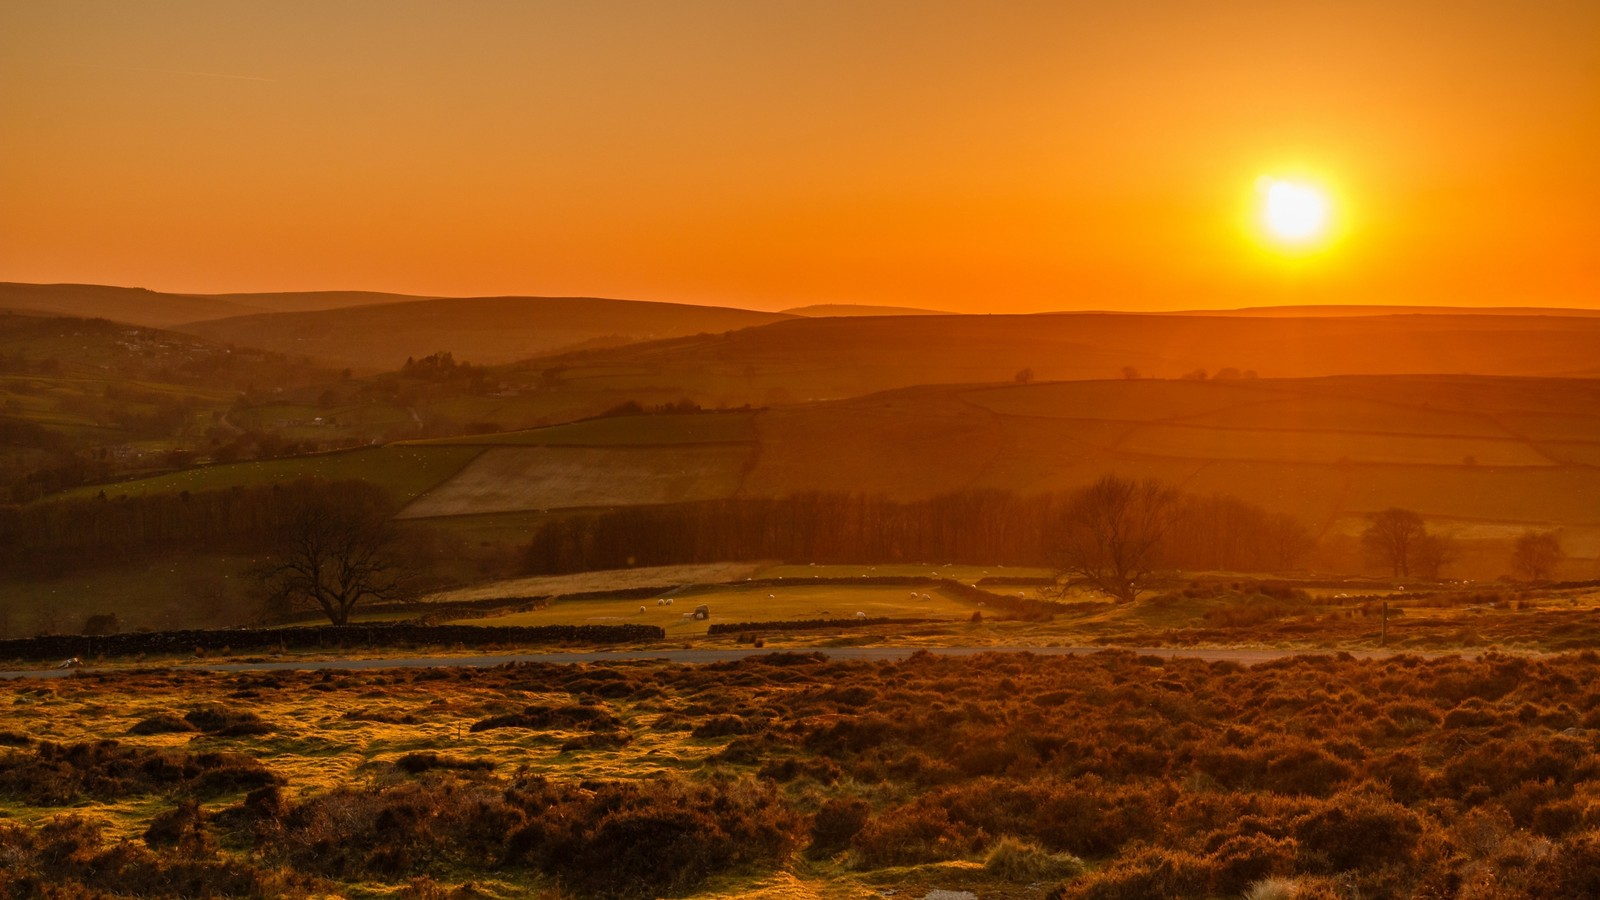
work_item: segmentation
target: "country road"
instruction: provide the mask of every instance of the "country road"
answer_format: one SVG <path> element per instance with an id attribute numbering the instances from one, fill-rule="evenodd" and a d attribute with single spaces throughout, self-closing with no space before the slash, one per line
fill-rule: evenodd
<path id="1" fill-rule="evenodd" d="M 986 653 L 1029 653 L 1048 656 L 1085 655 L 1110 650 L 1162 657 L 1234 662 L 1247 665 L 1302 655 L 1337 655 L 1341 652 L 1358 659 L 1383 659 L 1403 654 L 1385 650 L 1334 650 L 1300 649 L 1292 650 L 1195 648 L 1023 647 L 845 647 L 837 648 L 665 650 L 640 650 L 381 658 L 186 664 L 167 668 L 186 671 L 231 672 L 285 670 L 308 671 L 401 668 L 445 668 L 490 667 L 510 663 L 540 663 L 561 664 L 636 661 L 653 661 L 681 664 L 700 664 L 724 662 L 778 653 L 822 653 L 831 659 L 845 661 L 888 661 L 906 659 L 919 650 L 942 656 L 968 656 Z M 0 679 L 51 678 L 96 671 L 91 667 L 79 669 L 20 670 L 0 672 Z M 1422 656 L 1477 655 L 1470 651 L 1414 651 L 1404 655 Z"/>

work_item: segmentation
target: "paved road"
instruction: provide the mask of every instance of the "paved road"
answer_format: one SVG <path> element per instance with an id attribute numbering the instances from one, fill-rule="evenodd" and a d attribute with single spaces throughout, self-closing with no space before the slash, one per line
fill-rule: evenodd
<path id="1" fill-rule="evenodd" d="M 1029 653 L 1052 656 L 1083 655 L 1114 649 L 1167 658 L 1187 658 L 1211 661 L 1232 661 L 1247 665 L 1301 655 L 1337 655 L 1335 650 L 1252 650 L 1209 648 L 1005 647 L 953 647 L 931 648 L 893 647 L 842 647 L 834 648 L 663 650 L 642 650 L 415 657 L 182 664 L 172 669 L 224 672 L 287 670 L 338 670 L 355 669 L 491 667 L 508 663 L 580 663 L 648 660 L 684 664 L 701 664 L 730 661 L 779 652 L 798 653 L 821 652 L 831 659 L 877 661 L 906 659 L 920 648 L 940 656 L 969 656 L 984 653 Z M 94 671 L 92 667 L 76 670 L 56 669 L 0 672 L 0 679 L 62 677 L 78 671 Z M 1358 659 L 1386 658 L 1397 654 L 1390 650 L 1350 650 L 1347 654 Z M 1439 656 L 1455 654 L 1451 652 L 1415 652 L 1411 655 Z"/>

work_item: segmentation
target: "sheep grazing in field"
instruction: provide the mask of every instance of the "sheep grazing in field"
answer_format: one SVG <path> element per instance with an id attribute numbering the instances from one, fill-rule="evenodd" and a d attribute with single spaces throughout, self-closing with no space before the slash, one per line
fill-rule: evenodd
<path id="1" fill-rule="evenodd" d="M 642 606 L 640 606 L 638 611 L 641 615 L 642 614 L 646 612 L 646 607 Z"/>
<path id="2" fill-rule="evenodd" d="M 60 669 L 71 669 L 79 667 L 82 663 L 78 657 L 71 657 L 58 664 L 55 668 Z"/>
<path id="3" fill-rule="evenodd" d="M 917 600 L 919 596 L 917 591 L 911 591 L 910 594 L 909 599 L 913 600 Z"/>
<path id="4" fill-rule="evenodd" d="M 674 601 L 673 598 L 666 598 L 665 602 L 667 606 L 672 606 Z"/>
<path id="5" fill-rule="evenodd" d="M 863 619 L 867 618 L 866 612 L 858 611 L 853 616 L 858 619 Z"/>
<path id="6" fill-rule="evenodd" d="M 771 593 L 767 594 L 767 599 L 771 600 L 775 598 L 775 594 Z"/>
<path id="7" fill-rule="evenodd" d="M 922 601 L 927 601 L 931 600 L 931 595 L 924 593 L 918 598 Z"/>

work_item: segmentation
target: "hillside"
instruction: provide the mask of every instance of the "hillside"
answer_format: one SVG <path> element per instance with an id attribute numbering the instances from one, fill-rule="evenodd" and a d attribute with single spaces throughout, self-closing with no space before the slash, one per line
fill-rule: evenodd
<path id="1" fill-rule="evenodd" d="M 154 327 L 168 327 L 188 322 L 269 312 L 293 312 L 425 299 L 413 296 L 357 291 L 317 291 L 313 292 L 198 294 L 166 293 L 144 289 L 101 285 L 0 283 L 0 308 L 82 318 L 102 318 L 123 323 Z"/>
<path id="2" fill-rule="evenodd" d="M 539 362 L 563 365 L 566 381 L 596 388 L 674 389 L 706 405 L 774 404 L 847 397 L 922 384 L 964 384 L 1014 380 L 1075 380 L 1117 378 L 1125 374 L 1172 379 L 1202 370 L 1212 376 L 1300 378 L 1352 374 L 1372 375 L 1468 373 L 1501 376 L 1569 377 L 1595 374 L 1600 362 L 1600 318 L 1580 316 L 1431 315 L 1279 318 L 1215 315 L 1062 314 L 1029 315 L 797 318 L 714 338 L 703 337 L 617 348 Z"/>
<path id="3" fill-rule="evenodd" d="M 1463 533 L 1501 537 L 1525 526 L 1600 528 L 1600 384 L 1591 381 L 1427 376 L 1212 382 L 1139 380 L 909 389 L 845 401 L 738 414 L 611 419 L 514 434 L 455 439 L 448 445 L 479 444 L 489 451 L 406 509 L 406 516 L 426 516 L 603 505 L 715 496 L 772 497 L 811 491 L 861 492 L 911 500 L 968 488 L 990 488 L 1025 493 L 1070 489 L 1108 471 L 1161 478 L 1197 493 L 1229 493 L 1335 532 L 1350 532 L 1368 512 L 1399 505 L 1457 523 Z M 629 444 L 620 431 L 632 423 L 637 437 Z"/>
<path id="4" fill-rule="evenodd" d="M 1461 307 L 1445 306 L 1341 304 L 1337 305 L 1314 305 L 1251 307 L 1229 310 L 1199 310 L 1177 313 L 1183 315 L 1223 315 L 1286 318 L 1313 317 L 1358 317 L 1387 315 L 1512 316 L 1600 317 L 1600 309 L 1569 307 Z"/>
<path id="5" fill-rule="evenodd" d="M 239 315 L 255 311 L 256 307 L 243 303 L 212 297 L 161 293 L 144 289 L 93 285 L 0 283 L 0 308 L 82 318 L 101 318 L 123 323 L 152 327 L 166 327 L 199 319 Z"/>
<path id="6" fill-rule="evenodd" d="M 881 494 L 906 502 L 960 490 L 989 488 L 1025 494 L 1070 489 L 1106 472 L 1157 477 L 1197 494 L 1226 493 L 1296 517 L 1327 537 L 1357 534 L 1369 513 L 1392 505 L 1415 509 L 1464 540 L 1505 541 L 1529 527 L 1563 529 L 1569 552 L 1585 559 L 1600 556 L 1600 385 L 1594 381 L 1460 376 L 1365 377 L 1231 381 L 1131 380 L 913 388 L 843 401 L 757 411 L 602 418 L 536 430 L 403 444 L 408 453 L 386 455 L 380 480 L 410 486 L 402 516 L 446 523 L 496 514 L 835 491 Z M 107 493 L 194 489 L 256 482 L 266 471 L 241 463 L 120 486 Z M 288 459 L 273 464 L 273 477 L 292 477 L 300 464 Z M 305 461 L 306 473 L 323 473 L 327 457 Z"/>
<path id="7" fill-rule="evenodd" d="M 394 369 L 409 356 L 420 357 L 443 350 L 476 364 L 505 363 L 584 345 L 616 344 L 700 334 L 713 334 L 783 321 L 785 315 L 727 308 L 595 298 L 485 297 L 423 300 L 314 311 L 239 316 L 184 325 L 181 330 L 213 340 L 308 356 L 365 371 Z"/>
<path id="8" fill-rule="evenodd" d="M 809 317 L 851 317 L 913 315 L 953 315 L 950 311 L 933 310 L 909 307 L 844 304 L 817 304 L 782 310 L 784 314 Z"/>
<path id="9" fill-rule="evenodd" d="M 304 361 L 256 349 L 223 347 L 191 335 L 97 319 L 0 313 L 0 500 L 29 498 L 61 486 L 189 463 L 198 453 L 217 453 L 244 430 L 226 417 L 245 395 L 265 397 L 336 382 L 338 373 L 307 366 Z"/>

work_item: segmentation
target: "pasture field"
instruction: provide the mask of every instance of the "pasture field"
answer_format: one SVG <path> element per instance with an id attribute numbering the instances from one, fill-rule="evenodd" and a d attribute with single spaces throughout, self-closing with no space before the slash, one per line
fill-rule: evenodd
<path id="1" fill-rule="evenodd" d="M 517 598 L 654 587 L 676 588 L 680 586 L 741 581 L 765 571 L 763 564 L 719 563 L 715 564 L 653 567 L 519 578 L 437 593 L 427 598 L 428 602 L 463 602 L 502 598 Z"/>
<path id="2" fill-rule="evenodd" d="M 806 653 L 699 666 L 634 663 L 503 666 L 491 669 L 220 673 L 139 670 L 0 684 L 6 719 L 0 731 L 0 894 L 29 895 L 43 885 L 72 896 L 172 894 L 258 897 L 723 898 L 863 900 L 962 891 L 999 900 L 1280 896 L 1319 898 L 1462 895 L 1509 900 L 1590 895 L 1599 851 L 1600 693 L 1589 687 L 1597 657 L 1288 658 L 1256 665 L 1153 658 L 1112 651 L 1082 658 L 1010 654 L 849 664 Z"/>
<path id="3" fill-rule="evenodd" d="M 52 577 L 12 577 L 4 582 L 0 611 L 0 636 L 17 637 L 42 633 L 79 633 L 89 615 L 116 614 L 122 630 L 203 627 L 228 627 L 254 621 L 260 614 L 259 584 L 244 573 L 256 562 L 243 556 L 187 554 L 182 556 L 163 556 L 119 566 L 88 566 Z"/>
<path id="4" fill-rule="evenodd" d="M 483 435 L 476 435 L 412 442 L 421 446 L 458 445 L 523 445 L 592 446 L 721 443 L 743 443 L 755 440 L 752 412 L 705 414 L 663 414 L 643 416 L 611 416 L 534 429 Z"/>
<path id="5" fill-rule="evenodd" d="M 988 584 L 980 589 L 992 594 L 1063 603 L 1047 621 L 1020 619 L 994 606 L 942 589 L 943 580 L 972 586 L 982 578 L 1033 578 L 1050 574 L 1040 569 L 964 566 L 724 565 L 664 567 L 511 580 L 432 596 L 428 603 L 507 601 L 505 609 L 454 620 L 459 624 L 525 625 L 648 624 L 664 627 L 671 645 L 732 646 L 738 635 L 706 636 L 710 624 L 852 618 L 858 610 L 871 617 L 932 619 L 925 625 L 847 627 L 797 631 L 751 629 L 773 648 L 801 649 L 867 642 L 909 646 L 1069 646 L 1158 647 L 1202 646 L 1299 650 L 1377 648 L 1380 642 L 1382 601 L 1390 602 L 1386 647 L 1400 650 L 1433 651 L 1460 649 L 1544 652 L 1600 647 L 1600 587 L 1541 589 L 1498 584 L 1412 584 L 1410 592 L 1387 581 L 1353 580 L 1337 585 L 1210 572 L 1153 585 L 1136 603 L 1119 604 L 1084 589 L 1057 596 L 1028 585 Z M 563 600 L 561 595 L 648 587 L 663 588 L 649 597 L 604 597 Z M 841 584 L 837 580 L 872 577 L 920 579 L 907 585 Z M 702 602 L 711 608 L 707 622 L 682 618 Z M 530 597 L 551 597 L 549 605 L 528 612 L 519 608 Z M 671 596 L 672 606 L 657 606 L 656 598 Z M 982 613 L 982 623 L 970 622 L 973 612 Z"/>
<path id="6" fill-rule="evenodd" d="M 427 447 L 391 445 L 289 458 L 208 465 L 150 478 L 75 489 L 61 495 L 67 497 L 91 497 L 102 491 L 114 497 L 221 489 L 314 477 L 332 480 L 363 479 L 386 489 L 397 502 L 404 503 L 456 473 L 482 452 L 480 447 Z"/>
<path id="7" fill-rule="evenodd" d="M 414 448 L 418 453 L 479 454 L 442 484 L 413 501 L 401 513 L 402 519 L 535 509 L 685 502 L 732 496 L 752 449 L 740 444 L 686 444 L 656 449 L 633 447 L 497 446 L 486 449 L 479 447 Z"/>
<path id="8" fill-rule="evenodd" d="M 1453 466 L 1467 463 L 1495 467 L 1555 465 L 1551 459 L 1519 440 L 1384 434 L 1359 434 L 1327 429 L 1294 431 L 1222 428 L 1184 424 L 1146 424 L 1129 431 L 1116 447 L 1121 451 L 1156 456 L 1170 454 L 1208 460 L 1254 460 L 1328 464 L 1338 462 Z"/>
<path id="9" fill-rule="evenodd" d="M 661 606 L 653 599 L 606 598 L 573 600 L 555 599 L 545 608 L 493 617 L 493 625 L 533 626 L 551 624 L 641 624 L 661 626 L 669 639 L 705 635 L 710 624 L 817 619 L 848 619 L 862 611 L 870 618 L 929 618 L 956 622 L 970 616 L 975 606 L 945 597 L 937 588 L 923 588 L 913 600 L 911 589 L 897 586 L 801 585 L 790 587 L 744 587 L 736 584 L 702 585 L 669 592 L 674 604 Z M 693 609 L 702 604 L 709 606 L 710 617 L 704 621 L 691 618 Z M 484 620 L 473 619 L 460 622 L 470 624 Z"/>

